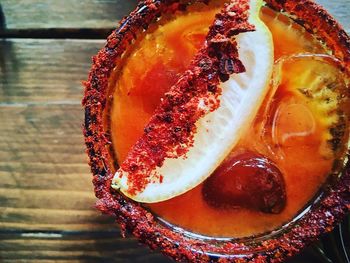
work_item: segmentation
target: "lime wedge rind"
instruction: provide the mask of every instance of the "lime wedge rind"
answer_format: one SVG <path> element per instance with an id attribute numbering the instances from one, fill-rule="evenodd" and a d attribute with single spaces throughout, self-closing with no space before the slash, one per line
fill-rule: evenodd
<path id="1" fill-rule="evenodd" d="M 162 182 L 156 181 L 149 183 L 143 191 L 131 196 L 128 192 L 128 175 L 123 172 L 121 176 L 117 174 L 113 180 L 112 187 L 118 189 L 133 200 L 145 203 L 150 203 L 163 201 L 185 193 L 203 182 L 220 164 L 235 146 L 242 135 L 253 121 L 261 104 L 268 90 L 273 67 L 273 43 L 271 33 L 258 16 L 262 1 L 251 1 L 252 8 L 249 21 L 256 26 L 256 31 L 242 34 L 237 37 L 239 56 L 246 68 L 246 72 L 232 75 L 229 81 L 222 85 L 221 105 L 218 109 L 208 114 L 197 122 L 197 131 L 194 137 L 194 146 L 190 148 L 185 158 L 171 159 L 166 159 L 163 165 L 155 170 L 153 175 L 154 179 L 159 175 L 163 176 Z"/>

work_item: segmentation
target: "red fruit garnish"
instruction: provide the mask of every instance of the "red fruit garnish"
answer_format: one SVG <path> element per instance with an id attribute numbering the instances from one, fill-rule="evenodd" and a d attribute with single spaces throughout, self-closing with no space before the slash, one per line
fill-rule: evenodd
<path id="1" fill-rule="evenodd" d="M 279 213 L 284 209 L 286 202 L 286 194 L 284 180 L 282 173 L 271 160 L 261 155 L 250 152 L 247 152 L 228 159 L 216 169 L 214 173 L 205 181 L 202 191 L 204 198 L 209 205 L 218 208 L 227 208 L 244 207 L 249 209 L 261 211 L 265 213 L 271 213 L 275 214 Z"/>

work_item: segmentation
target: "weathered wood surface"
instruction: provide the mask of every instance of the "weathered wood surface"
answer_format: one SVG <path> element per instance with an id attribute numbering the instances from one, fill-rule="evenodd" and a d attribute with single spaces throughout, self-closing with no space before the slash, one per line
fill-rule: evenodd
<path id="1" fill-rule="evenodd" d="M 83 91 L 81 81 L 86 79 L 92 56 L 103 46 L 104 40 L 10 39 L 1 39 L 0 44 L 0 262 L 88 262 L 169 262 L 169 260 L 141 246 L 132 238 L 121 239 L 118 227 L 111 218 L 99 214 L 93 207 L 95 199 L 92 189 L 90 172 L 87 162 L 81 129 L 83 114 L 80 104 Z M 52 0 L 1 0 L 0 4 L 4 15 L 7 29 L 24 34 L 18 37 L 30 37 L 31 29 L 47 38 L 63 37 L 72 30 L 84 29 L 89 30 L 113 28 L 121 17 L 127 14 L 137 0 L 89 0 L 85 1 L 71 0 L 56 1 Z M 349 32 L 350 22 L 348 18 L 350 7 L 350 0 L 340 0 L 330 1 L 320 0 L 343 24 Z M 309 250 L 292 263 L 321 262 Z M 57 31 L 45 30 L 48 28 L 59 28 L 62 35 L 57 35 Z"/>
<path id="2" fill-rule="evenodd" d="M 118 20 L 127 14 L 136 4 L 137 0 L 87 0 L 83 1 L 77 0 L 62 0 L 58 1 L 54 0 L 2 0 L 0 3 L 5 20 L 3 24 L 3 28 L 17 32 L 16 30 L 21 29 L 63 28 L 77 29 L 98 28 L 112 28 L 116 27 Z M 347 32 L 350 32 L 349 7 L 350 0 L 315 0 L 322 5 L 341 22 Z"/>
<path id="3" fill-rule="evenodd" d="M 91 62 L 91 58 L 104 44 L 105 40 L 65 40 L 49 39 L 45 40 L 21 39 L 4 39 L 0 41 L 0 63 L 1 67 L 0 76 L 0 105 L 5 104 L 16 104 L 20 103 L 29 104 L 41 104 L 45 103 L 54 104 L 80 104 L 82 96 L 82 88 L 81 81 L 86 79 Z"/>
<path id="4" fill-rule="evenodd" d="M 109 233 L 104 232 L 82 233 L 22 233 L 20 234 L 14 233 L 7 235 L 0 234 L 2 240 L 0 246 L 0 261 L 3 262 L 91 262 L 148 262 L 162 263 L 171 261 L 154 253 L 150 253 L 147 249 L 137 244 L 135 240 L 131 239 L 121 239 L 118 234 L 113 232 Z"/>
<path id="5" fill-rule="evenodd" d="M 115 27 L 119 20 L 130 12 L 135 6 L 138 0 L 58 0 L 2 0 L 0 2 L 5 19 L 4 24 L 7 29 L 26 29 L 49 28 L 98 28 Z"/>

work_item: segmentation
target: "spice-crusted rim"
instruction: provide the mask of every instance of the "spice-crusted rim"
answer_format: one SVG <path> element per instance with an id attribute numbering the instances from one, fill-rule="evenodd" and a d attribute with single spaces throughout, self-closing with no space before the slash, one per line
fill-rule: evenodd
<path id="1" fill-rule="evenodd" d="M 294 255 L 322 234 L 331 230 L 344 216 L 350 210 L 350 163 L 348 163 L 339 182 L 329 191 L 295 224 L 277 236 L 265 241 L 259 241 L 255 243 L 238 243 L 226 241 L 218 242 L 211 242 L 187 237 L 179 232 L 175 232 L 167 227 L 160 224 L 156 218 L 139 204 L 129 200 L 111 189 L 110 184 L 114 175 L 109 163 L 111 157 L 107 147 L 110 143 L 103 125 L 103 112 L 106 106 L 107 98 L 108 80 L 111 72 L 116 65 L 117 59 L 121 57 L 129 45 L 143 29 L 147 29 L 150 24 L 162 14 L 185 9 L 186 3 L 197 1 L 169 0 L 146 0 L 140 2 L 135 11 L 121 21 L 120 26 L 108 37 L 106 45 L 94 58 L 88 81 L 84 83 L 86 88 L 83 103 L 85 111 L 84 134 L 92 172 L 96 196 L 99 200 L 96 205 L 102 212 L 115 216 L 123 231 L 133 233 L 141 242 L 146 244 L 152 249 L 158 249 L 164 254 L 180 261 L 201 262 L 217 261 L 222 262 L 281 262 L 286 258 Z M 268 0 L 266 4 L 278 11 L 285 11 L 292 16 L 307 29 L 316 34 L 334 51 L 336 56 L 348 67 L 350 63 L 350 39 L 338 23 L 320 6 L 309 0 L 300 1 L 296 0 Z"/>

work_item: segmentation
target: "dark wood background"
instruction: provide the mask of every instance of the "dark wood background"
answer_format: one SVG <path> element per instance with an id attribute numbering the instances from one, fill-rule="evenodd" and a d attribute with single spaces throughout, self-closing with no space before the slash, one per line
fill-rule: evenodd
<path id="1" fill-rule="evenodd" d="M 93 207 L 95 201 L 82 133 L 83 114 L 81 104 L 83 89 L 80 81 L 86 80 L 92 57 L 104 44 L 105 37 L 117 25 L 118 21 L 136 5 L 137 0 L 0 0 L 0 211 L 0 262 L 67 262 L 170 262 L 166 258 L 140 245 L 132 238 L 122 239 L 118 228 L 111 218 L 101 215 Z M 350 32 L 350 0 L 319 0 L 344 26 Z M 326 258 L 316 252 L 320 246 L 316 245 L 291 262 L 320 262 Z"/>

